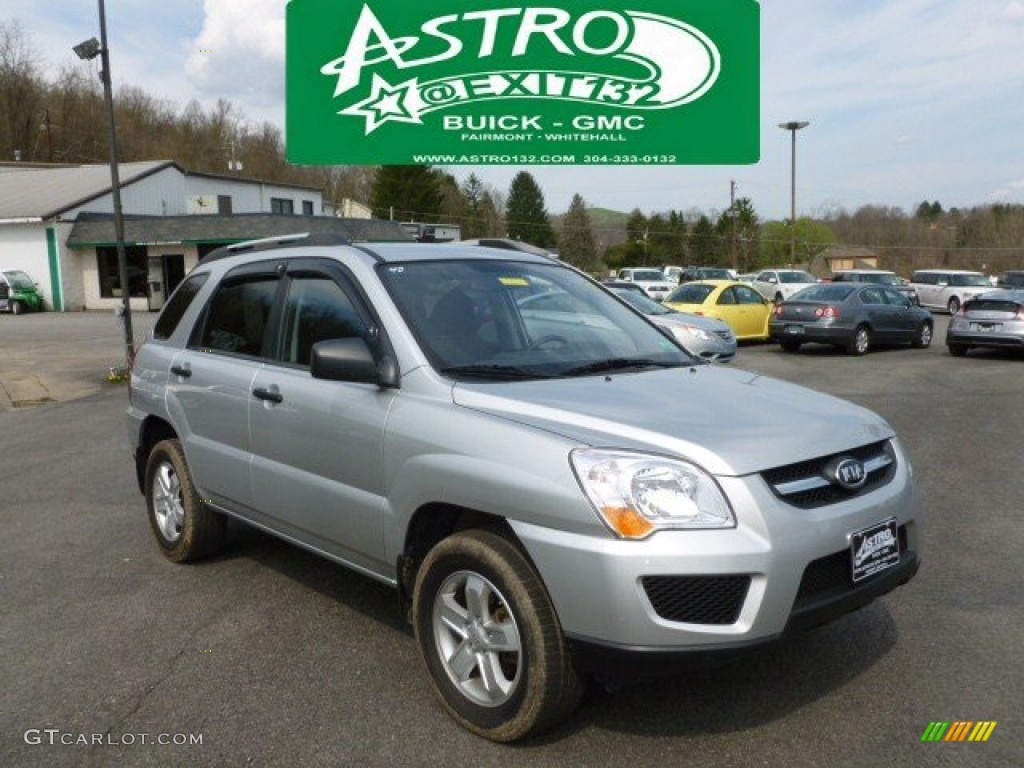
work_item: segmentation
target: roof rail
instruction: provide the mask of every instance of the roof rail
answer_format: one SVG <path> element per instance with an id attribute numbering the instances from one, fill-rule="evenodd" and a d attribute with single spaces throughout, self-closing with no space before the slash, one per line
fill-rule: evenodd
<path id="1" fill-rule="evenodd" d="M 330 232 L 313 233 L 303 232 L 244 241 L 220 247 L 210 252 L 202 261 L 206 263 L 242 253 L 288 247 L 309 246 L 351 245 L 351 240 L 339 234 Z"/>

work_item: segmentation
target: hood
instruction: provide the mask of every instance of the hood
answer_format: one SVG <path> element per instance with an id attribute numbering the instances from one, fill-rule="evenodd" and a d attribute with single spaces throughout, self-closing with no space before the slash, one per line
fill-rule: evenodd
<path id="1" fill-rule="evenodd" d="M 876 414 L 851 403 L 798 386 L 748 372 L 708 365 L 644 372 L 518 382 L 460 382 L 452 388 L 455 404 L 555 433 L 587 446 L 638 450 L 689 459 L 713 474 L 740 476 L 853 448 L 893 436 L 892 428 Z"/>

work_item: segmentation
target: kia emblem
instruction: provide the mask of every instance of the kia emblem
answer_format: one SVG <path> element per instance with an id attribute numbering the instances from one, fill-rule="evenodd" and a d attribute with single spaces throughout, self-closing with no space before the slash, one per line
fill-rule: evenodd
<path id="1" fill-rule="evenodd" d="M 825 469 L 825 475 L 832 482 L 847 490 L 852 491 L 860 489 L 867 482 L 867 472 L 862 462 L 854 458 L 848 456 L 835 459 L 828 464 Z"/>

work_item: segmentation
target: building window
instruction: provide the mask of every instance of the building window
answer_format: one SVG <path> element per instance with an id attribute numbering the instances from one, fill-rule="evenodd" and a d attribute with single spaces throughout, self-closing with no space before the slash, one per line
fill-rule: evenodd
<path id="1" fill-rule="evenodd" d="M 232 205 L 232 197 L 229 195 L 217 195 L 218 214 L 233 214 Z"/>
<path id="2" fill-rule="evenodd" d="M 111 245 L 96 248 L 100 294 L 102 298 L 118 298 L 122 297 L 118 268 L 117 249 Z M 147 285 L 148 267 L 147 250 L 145 246 L 125 246 L 127 279 L 130 287 L 130 297 L 143 298 L 147 296 Z"/>
<path id="3" fill-rule="evenodd" d="M 272 197 L 270 201 L 271 205 L 271 212 L 275 214 L 281 214 L 290 215 L 294 214 L 294 204 L 291 199 L 277 198 Z"/>
<path id="4" fill-rule="evenodd" d="M 310 216 L 314 215 L 314 205 L 313 201 L 304 200 L 306 201 L 302 201 L 302 209 L 303 215 Z"/>

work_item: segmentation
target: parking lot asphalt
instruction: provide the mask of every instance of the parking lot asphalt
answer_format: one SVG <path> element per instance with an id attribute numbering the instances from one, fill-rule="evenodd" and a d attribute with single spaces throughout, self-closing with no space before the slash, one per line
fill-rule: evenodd
<path id="1" fill-rule="evenodd" d="M 1024 579 L 1019 563 L 1024 547 L 1024 478 L 1020 459 L 1023 357 L 985 352 L 954 360 L 941 344 L 947 318 L 937 315 L 936 343 L 928 350 L 890 349 L 855 359 L 821 346 L 790 355 L 767 343 L 742 347 L 733 366 L 757 375 L 773 375 L 856 401 L 887 417 L 907 447 L 922 494 L 925 535 L 923 569 L 913 582 L 862 610 L 738 663 L 610 692 L 590 689 L 573 720 L 543 739 L 512 747 L 489 744 L 455 726 L 433 699 L 418 653 L 390 589 L 240 525 L 227 554 L 196 566 L 172 566 L 156 551 L 135 482 L 122 421 L 126 388 L 106 383 L 106 371 L 122 354 L 120 328 L 109 314 L 0 316 L 0 381 L 36 376 L 49 395 L 41 404 L 0 405 L 0 766 L 252 765 L 257 766 L 678 766 L 1018 766 L 1024 763 L 1023 669 Z M 935 721 L 996 721 L 985 743 L 922 743 L 923 731 Z"/>

